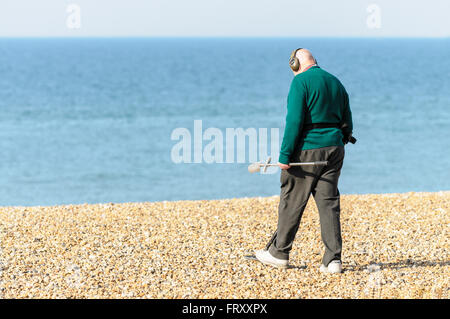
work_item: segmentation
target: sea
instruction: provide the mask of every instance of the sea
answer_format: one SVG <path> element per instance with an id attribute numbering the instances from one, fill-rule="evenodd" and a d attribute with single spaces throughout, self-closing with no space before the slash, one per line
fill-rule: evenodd
<path id="1" fill-rule="evenodd" d="M 253 161 L 265 161 L 269 155 L 276 162 L 285 124 L 287 95 L 293 76 L 288 66 L 289 52 L 298 47 L 310 48 L 322 68 L 338 77 L 349 93 L 357 144 L 348 144 L 339 184 L 340 194 L 394 193 L 450 190 L 450 39 L 380 38 L 0 38 L 0 206 L 35 206 L 92 203 L 198 200 L 279 195 L 280 171 L 275 168 L 267 174 L 249 173 L 247 167 Z M 249 133 L 242 144 L 227 138 L 226 132 L 233 129 Z M 252 132 L 258 134 L 257 147 L 250 137 Z M 267 143 L 262 136 L 265 130 L 268 136 Z"/>

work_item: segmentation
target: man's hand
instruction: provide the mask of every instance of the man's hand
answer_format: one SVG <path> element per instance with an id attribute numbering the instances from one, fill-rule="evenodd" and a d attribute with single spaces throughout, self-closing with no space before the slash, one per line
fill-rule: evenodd
<path id="1" fill-rule="evenodd" d="M 291 166 L 287 164 L 279 163 L 278 162 L 278 166 L 283 170 L 286 170 L 290 168 Z"/>

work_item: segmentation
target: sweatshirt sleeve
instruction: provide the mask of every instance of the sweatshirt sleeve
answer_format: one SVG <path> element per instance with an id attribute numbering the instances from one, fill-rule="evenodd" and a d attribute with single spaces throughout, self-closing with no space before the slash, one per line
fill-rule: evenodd
<path id="1" fill-rule="evenodd" d="M 306 90 L 303 84 L 294 77 L 290 89 L 287 100 L 287 111 L 286 122 L 281 149 L 280 151 L 279 162 L 285 164 L 289 164 L 290 158 L 294 151 L 303 125 L 306 106 Z"/>
<path id="2" fill-rule="evenodd" d="M 344 133 L 349 134 L 347 133 L 352 133 L 353 129 L 352 115 L 349 102 L 349 98 L 348 94 L 344 89 L 344 103 L 343 118 L 343 122 L 348 124 L 346 125 L 348 125 Z"/>

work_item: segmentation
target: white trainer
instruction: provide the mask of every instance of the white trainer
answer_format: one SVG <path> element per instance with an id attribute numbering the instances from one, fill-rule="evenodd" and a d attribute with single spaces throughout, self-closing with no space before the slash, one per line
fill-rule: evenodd
<path id="1" fill-rule="evenodd" d="M 326 266 L 322 264 L 320 268 L 320 271 L 323 273 L 342 273 L 342 264 L 340 260 L 333 260 Z"/>
<path id="2" fill-rule="evenodd" d="M 272 256 L 268 250 L 255 250 L 255 256 L 261 263 L 273 266 L 279 268 L 288 268 L 289 261 L 287 260 L 280 259 Z"/>

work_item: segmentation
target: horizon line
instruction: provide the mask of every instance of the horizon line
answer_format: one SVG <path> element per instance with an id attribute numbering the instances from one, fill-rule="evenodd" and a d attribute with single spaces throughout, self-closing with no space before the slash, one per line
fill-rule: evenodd
<path id="1" fill-rule="evenodd" d="M 97 39 L 101 38 L 106 39 L 182 39 L 238 39 L 236 38 L 245 39 L 296 39 L 300 38 L 307 39 L 450 39 L 450 35 L 446 36 L 250 36 L 236 36 L 232 35 L 226 36 L 218 35 L 220 36 L 204 36 L 200 35 L 178 36 L 171 35 L 165 36 L 160 36 L 156 35 L 146 36 L 132 35 L 128 36 L 90 35 L 86 36 L 80 35 L 52 35 L 50 36 L 0 36 L 0 39 L 90 39 L 88 38 Z"/>

